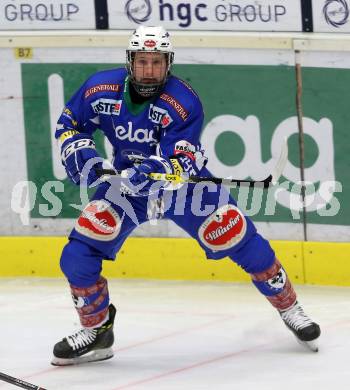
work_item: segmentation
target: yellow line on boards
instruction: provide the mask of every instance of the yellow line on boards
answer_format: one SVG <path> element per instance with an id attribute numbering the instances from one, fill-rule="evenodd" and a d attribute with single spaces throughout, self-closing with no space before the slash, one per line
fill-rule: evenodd
<path id="1" fill-rule="evenodd" d="M 186 238 L 143 238 L 129 237 L 117 255 L 117 262 L 105 261 L 103 267 L 103 273 L 106 277 L 181 280 L 189 280 L 245 282 L 250 280 L 249 276 L 239 267 L 228 258 L 221 260 L 207 260 L 202 250 L 194 240 Z M 350 243 L 305 242 L 291 241 L 271 241 L 271 245 L 294 283 L 303 284 L 350 286 Z M 62 249 L 68 240 L 63 237 L 0 237 L 0 256 L 1 260 L 0 277 L 63 277 L 62 273 L 59 267 L 59 260 Z"/>

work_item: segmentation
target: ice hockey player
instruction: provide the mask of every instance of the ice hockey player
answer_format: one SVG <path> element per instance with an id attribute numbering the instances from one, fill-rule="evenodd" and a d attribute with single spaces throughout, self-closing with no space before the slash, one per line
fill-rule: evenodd
<path id="1" fill-rule="evenodd" d="M 285 324 L 294 334 L 298 341 L 317 351 L 316 339 L 320 336 L 320 327 L 304 313 L 286 273 L 269 244 L 257 231 L 252 221 L 239 210 L 234 199 L 227 193 L 226 201 L 222 201 L 226 189 L 216 185 L 217 192 L 191 184 L 177 187 L 168 182 L 151 180 L 148 175 L 152 172 L 186 174 L 209 176 L 199 141 L 203 123 L 203 109 L 199 98 L 194 90 L 185 82 L 170 73 L 174 55 L 169 35 L 163 27 L 152 27 L 140 26 L 131 36 L 127 51 L 126 69 L 122 68 L 103 71 L 92 75 L 70 99 L 58 121 L 56 134 L 61 150 L 62 162 L 70 179 L 77 185 L 84 183 L 99 183 L 94 195 L 77 220 L 61 255 L 60 266 L 69 283 L 74 303 L 83 328 L 54 345 L 52 365 L 67 365 L 108 359 L 113 356 L 112 346 L 114 341 L 113 326 L 116 310 L 109 300 L 107 281 L 101 274 L 103 259 L 114 259 L 123 243 L 136 226 L 149 220 L 148 201 L 157 184 L 159 199 L 165 198 L 170 199 L 162 217 L 172 220 L 198 242 L 205 252 L 208 259 L 220 259 L 228 256 L 248 273 L 256 287 L 277 310 Z M 128 170 L 127 178 L 116 192 L 111 182 L 99 182 L 95 169 L 84 170 L 84 165 L 90 161 L 97 161 L 94 167 L 101 167 L 101 160 L 96 150 L 93 135 L 98 127 L 114 148 L 113 167 L 118 170 Z M 212 205 L 211 211 L 204 216 L 204 205 Z M 202 207 L 198 205 L 198 190 Z"/>

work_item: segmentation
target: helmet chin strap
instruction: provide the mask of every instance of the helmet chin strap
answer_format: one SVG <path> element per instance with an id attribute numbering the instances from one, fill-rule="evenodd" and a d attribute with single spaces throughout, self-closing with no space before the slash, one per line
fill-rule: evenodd
<path id="1" fill-rule="evenodd" d="M 147 98 L 152 97 L 158 94 L 162 89 L 165 83 L 165 82 L 153 84 L 147 84 L 138 82 L 132 77 L 131 76 L 130 80 L 136 92 L 141 96 Z"/>

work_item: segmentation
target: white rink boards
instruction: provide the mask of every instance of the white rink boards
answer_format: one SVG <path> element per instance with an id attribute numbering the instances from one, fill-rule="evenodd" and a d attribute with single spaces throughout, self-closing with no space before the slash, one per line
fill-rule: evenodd
<path id="1" fill-rule="evenodd" d="M 348 367 L 348 353 L 350 346 L 350 288 L 297 286 L 299 298 L 308 314 L 320 323 L 322 330 L 319 353 L 315 354 L 303 349 L 285 327 L 277 314 L 252 286 L 228 283 L 206 283 L 111 280 L 109 284 L 112 301 L 117 306 L 115 357 L 108 361 L 64 368 L 50 366 L 51 351 L 54 343 L 78 327 L 77 318 L 68 291 L 66 282 L 56 279 L 2 279 L 0 286 L 1 319 L 0 323 L 1 345 L 0 363 L 1 371 L 52 390 L 64 389 L 77 390 L 115 390 L 119 389 L 166 390 L 174 389 L 193 390 L 219 389 L 266 390 L 279 387 L 288 390 L 316 388 L 322 390 L 333 388 L 340 390 L 348 389 L 350 374 Z M 12 385 L 0 381 L 0 390 L 15 389 Z"/>

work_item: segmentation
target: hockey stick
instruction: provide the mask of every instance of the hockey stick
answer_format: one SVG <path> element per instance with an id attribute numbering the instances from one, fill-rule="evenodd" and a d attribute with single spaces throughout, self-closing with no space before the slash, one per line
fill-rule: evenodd
<path id="1" fill-rule="evenodd" d="M 26 382 L 22 380 L 5 374 L 0 372 L 0 380 L 2 380 L 11 384 L 25 389 L 36 390 L 47 390 L 42 387 L 34 385 L 30 383 Z"/>
<path id="2" fill-rule="evenodd" d="M 203 177 L 191 175 L 188 177 L 184 177 L 174 174 L 154 173 L 150 173 L 149 177 L 154 180 L 169 181 L 176 184 L 181 183 L 213 183 L 230 187 L 238 187 L 242 186 L 257 187 L 269 188 L 270 184 L 275 185 L 278 181 L 283 171 L 287 161 L 288 155 L 288 146 L 286 140 L 285 140 L 282 146 L 280 156 L 272 173 L 268 177 L 261 181 L 252 180 L 230 179 L 225 178 L 207 177 Z M 97 175 L 101 177 L 110 175 L 115 176 L 119 176 L 122 178 L 127 178 L 127 171 L 120 171 L 112 169 L 96 169 L 95 171 Z"/>

